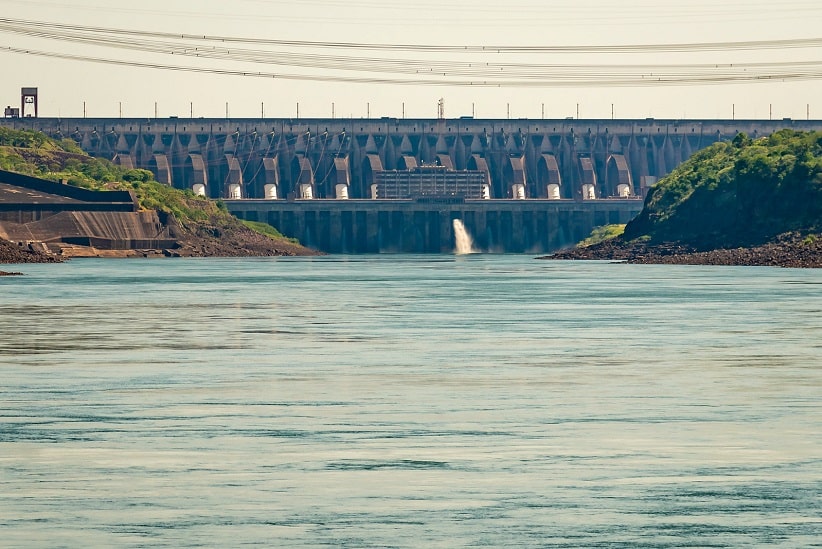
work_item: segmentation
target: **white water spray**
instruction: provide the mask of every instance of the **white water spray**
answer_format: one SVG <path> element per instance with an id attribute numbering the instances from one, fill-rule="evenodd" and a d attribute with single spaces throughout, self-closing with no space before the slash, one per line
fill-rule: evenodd
<path id="1" fill-rule="evenodd" d="M 467 231 L 462 221 L 458 219 L 454 219 L 452 223 L 455 240 L 455 254 L 460 255 L 475 253 L 477 253 L 473 246 L 473 241 L 470 235 Z"/>

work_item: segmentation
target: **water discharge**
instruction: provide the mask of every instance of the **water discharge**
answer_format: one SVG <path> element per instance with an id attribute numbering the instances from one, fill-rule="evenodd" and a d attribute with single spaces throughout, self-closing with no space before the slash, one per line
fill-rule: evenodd
<path id="1" fill-rule="evenodd" d="M 455 237 L 455 254 L 461 255 L 477 253 L 477 249 L 474 249 L 473 240 L 460 219 L 454 219 L 452 223 Z"/>

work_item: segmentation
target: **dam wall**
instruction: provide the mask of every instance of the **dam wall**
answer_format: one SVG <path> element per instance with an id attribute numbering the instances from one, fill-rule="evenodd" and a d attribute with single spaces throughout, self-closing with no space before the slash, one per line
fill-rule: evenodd
<path id="1" fill-rule="evenodd" d="M 639 194 L 699 150 L 715 142 L 731 140 L 741 131 L 755 138 L 783 129 L 822 130 L 822 120 L 646 120 L 424 119 L 358 119 L 80 118 L 0 118 L 0 126 L 41 131 L 53 137 L 73 139 L 86 153 L 111 160 L 126 167 L 152 170 L 159 182 L 193 190 L 213 198 L 283 199 L 300 194 L 301 187 L 310 186 L 312 198 L 337 198 L 340 184 L 346 188 L 345 196 L 355 199 L 372 198 L 371 189 L 377 171 L 406 170 L 424 164 L 444 166 L 455 171 L 470 170 L 486 172 L 491 199 L 594 199 Z"/>
<path id="2" fill-rule="evenodd" d="M 451 253 L 456 248 L 453 220 L 460 219 L 473 240 L 477 251 L 496 253 L 548 253 L 575 244 L 588 236 L 593 228 L 607 224 L 626 223 L 641 210 L 642 201 L 613 199 L 582 202 L 570 200 L 473 200 L 469 201 L 429 200 L 225 200 L 228 210 L 243 220 L 267 222 L 284 234 L 298 239 L 302 244 L 330 253 Z"/>
<path id="3" fill-rule="evenodd" d="M 547 253 L 580 242 L 595 227 L 611 223 L 626 223 L 639 212 L 648 189 L 696 152 L 716 142 L 730 141 L 742 131 L 755 139 L 783 129 L 822 130 L 822 120 L 724 120 L 436 119 L 267 119 L 173 118 L 157 119 L 113 118 L 0 118 L 0 126 L 40 131 L 59 139 L 72 139 L 90 155 L 108 159 L 124 167 L 151 170 L 158 181 L 216 199 L 223 199 L 231 212 L 243 219 L 266 222 L 304 244 L 331 253 L 442 253 L 454 250 L 453 220 L 460 219 L 481 251 Z M 416 194 L 385 201 L 378 190 L 415 176 Z M 438 177 L 470 183 L 469 192 L 436 190 Z"/>

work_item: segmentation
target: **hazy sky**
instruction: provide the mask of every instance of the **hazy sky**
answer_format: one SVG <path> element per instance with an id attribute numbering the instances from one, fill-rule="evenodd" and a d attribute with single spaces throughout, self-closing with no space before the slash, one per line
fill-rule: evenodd
<path id="1" fill-rule="evenodd" d="M 41 116 L 82 116 L 84 101 L 87 116 L 153 117 L 156 103 L 159 116 L 193 116 L 223 117 L 228 103 L 231 117 L 292 117 L 315 117 L 401 116 L 436 117 L 438 100 L 443 97 L 446 116 L 508 117 L 561 118 L 578 114 L 582 118 L 610 118 L 612 109 L 616 118 L 805 118 L 809 104 L 811 118 L 822 119 L 822 40 L 810 45 L 744 49 L 726 47 L 727 42 L 800 40 L 822 38 L 822 3 L 817 0 L 557 0 L 466 0 L 397 2 L 393 0 L 305 0 L 288 2 L 265 0 L 141 0 L 0 0 L 0 103 L 18 106 L 21 86 L 39 87 Z M 722 84 L 642 84 L 669 73 L 719 79 Z M 150 34 L 144 32 L 239 38 L 246 41 L 216 42 Z M 578 51 L 585 46 L 645 45 L 630 52 Z M 731 69 L 737 77 L 778 75 L 767 81 L 723 82 Z M 674 52 L 657 46 L 674 43 L 703 44 Z M 460 49 L 390 48 L 391 45 L 464 47 Z M 218 58 L 192 58 L 196 46 Z M 345 47 L 341 44 L 383 44 L 378 48 Z M 175 68 L 145 68 L 121 64 L 136 63 Z M 282 41 L 321 42 L 312 47 Z M 60 23 L 64 27 L 42 27 L 33 23 Z M 385 83 L 353 83 L 349 80 L 378 80 Z M 262 77 L 236 75 L 242 72 L 269 75 Z M 483 87 L 482 82 L 500 82 L 500 86 Z M 77 27 L 101 27 L 105 33 Z M 545 51 L 549 47 L 566 47 L 561 51 Z M 130 35 L 121 31 L 146 31 Z"/>

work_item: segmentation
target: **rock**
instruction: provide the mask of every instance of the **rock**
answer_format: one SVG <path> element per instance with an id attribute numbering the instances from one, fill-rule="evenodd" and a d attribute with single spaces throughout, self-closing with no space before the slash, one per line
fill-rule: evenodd
<path id="1" fill-rule="evenodd" d="M 274 240 L 251 229 L 237 221 L 227 225 L 216 226 L 207 222 L 191 224 L 187 227 L 180 228 L 178 238 L 179 247 L 168 252 L 185 257 L 256 257 L 289 256 L 322 255 L 322 253 L 307 248 L 297 243 L 293 243 L 287 240 Z"/>
<path id="2" fill-rule="evenodd" d="M 651 244 L 640 241 L 626 241 L 619 237 L 588 247 L 561 251 L 539 259 L 574 260 L 600 260 L 623 261 L 630 263 L 655 264 L 722 265 L 757 266 L 772 266 L 806 268 L 822 268 L 822 235 L 795 233 L 785 233 L 766 243 L 745 247 L 706 249 L 700 249 L 684 243 L 667 243 Z"/>
<path id="3" fill-rule="evenodd" d="M 17 244 L 0 238 L 0 263 L 44 263 L 59 262 L 63 260 L 59 257 L 36 250 L 27 245 Z"/>

